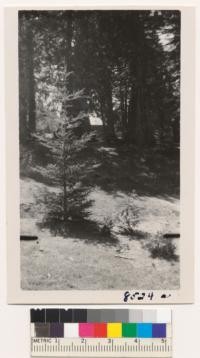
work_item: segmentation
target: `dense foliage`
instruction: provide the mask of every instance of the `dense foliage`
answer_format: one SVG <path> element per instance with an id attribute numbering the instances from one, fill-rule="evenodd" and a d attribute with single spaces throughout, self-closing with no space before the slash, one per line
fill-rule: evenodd
<path id="1" fill-rule="evenodd" d="M 110 140 L 116 137 L 127 139 L 136 145 L 152 145 L 160 141 L 179 142 L 179 114 L 180 100 L 179 96 L 180 80 L 180 15 L 178 11 L 31 11 L 19 12 L 19 46 L 20 90 L 20 113 L 21 133 L 27 128 L 28 133 L 40 128 L 39 119 L 47 122 L 51 131 L 57 128 L 64 111 L 61 89 L 71 92 L 83 89 L 88 96 L 87 105 L 87 111 L 95 111 L 102 120 L 106 137 Z M 66 85 L 66 73 L 74 73 Z"/>
<path id="2" fill-rule="evenodd" d="M 26 145 L 34 138 L 43 143 L 57 156 L 54 169 L 58 174 L 59 182 L 63 188 L 61 206 L 65 220 L 72 216 L 78 216 L 87 206 L 87 188 L 83 187 L 86 163 L 80 162 L 78 152 L 86 150 L 91 140 L 89 116 L 94 115 L 102 120 L 104 139 L 109 145 L 116 145 L 120 142 L 129 145 L 136 151 L 151 148 L 177 148 L 179 144 L 180 104 L 180 13 L 176 11 L 19 11 L 19 97 L 20 141 Z"/>

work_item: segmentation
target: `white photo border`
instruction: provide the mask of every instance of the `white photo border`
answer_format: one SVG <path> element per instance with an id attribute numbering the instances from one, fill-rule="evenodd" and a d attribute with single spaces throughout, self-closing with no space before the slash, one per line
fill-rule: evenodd
<path id="1" fill-rule="evenodd" d="M 7 189 L 7 299 L 9 304 L 124 304 L 124 291 L 118 290 L 47 290 L 21 290 L 20 267 L 20 196 L 19 173 L 19 132 L 18 103 L 18 10 L 25 10 L 99 10 L 143 10 L 147 9 L 176 10 L 181 10 L 181 131 L 180 158 L 181 165 L 180 188 L 180 215 L 181 227 L 180 250 L 180 290 L 137 290 L 137 288 L 126 288 L 132 293 L 136 292 L 145 293 L 144 299 L 139 301 L 135 299 L 126 301 L 132 304 L 157 304 L 192 303 L 194 298 L 194 198 L 195 192 L 194 188 L 195 148 L 195 26 L 195 8 L 188 6 L 150 6 L 146 6 L 108 7 L 48 6 L 37 6 L 5 7 L 5 55 L 6 101 L 5 106 L 6 114 L 6 170 L 7 176 L 6 181 Z M 153 291 L 153 300 L 148 298 Z M 164 294 L 166 298 L 160 298 Z"/>

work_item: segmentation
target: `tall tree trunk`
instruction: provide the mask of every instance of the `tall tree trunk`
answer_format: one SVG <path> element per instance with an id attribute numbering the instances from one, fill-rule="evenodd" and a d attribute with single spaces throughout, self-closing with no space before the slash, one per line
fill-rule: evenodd
<path id="1" fill-rule="evenodd" d="M 127 127 L 128 113 L 128 97 L 127 99 L 128 95 L 128 90 L 127 85 L 125 85 L 125 89 L 124 102 L 124 113 L 125 111 L 124 116 L 124 122 L 126 131 L 127 131 Z"/>
<path id="2" fill-rule="evenodd" d="M 29 22 L 27 26 L 26 46 L 27 48 L 27 81 L 28 83 L 27 89 L 28 117 L 28 124 L 29 132 L 31 133 L 35 132 L 36 128 L 36 110 L 35 93 L 35 89 L 34 68 L 34 40 L 33 29 L 30 22 Z"/>
<path id="3" fill-rule="evenodd" d="M 112 87 L 110 75 L 109 70 L 106 70 L 103 79 L 101 77 L 100 96 L 101 106 L 103 114 L 104 129 L 105 133 L 105 137 L 108 142 L 112 142 L 115 138 L 114 119 L 113 109 L 112 92 Z"/>
<path id="4" fill-rule="evenodd" d="M 73 34 L 72 23 L 72 13 L 68 13 L 67 15 L 66 22 L 66 27 L 65 50 L 65 60 L 64 58 L 65 64 L 65 95 L 66 97 L 73 92 L 73 82 L 72 75 L 69 75 L 72 69 L 71 67 L 72 65 L 72 59 L 71 61 L 72 53 L 72 38 Z M 63 207 L 64 219 L 66 223 L 68 220 L 68 207 L 67 186 L 67 176 L 66 172 L 67 164 L 67 157 L 68 155 L 66 147 L 66 136 L 70 119 L 72 116 L 72 109 L 68 104 L 65 97 L 64 103 L 65 109 L 65 128 L 63 140 Z"/>
<path id="5" fill-rule="evenodd" d="M 140 78 L 137 85 L 136 92 L 136 100 L 135 119 L 135 142 L 137 146 L 142 146 L 144 143 L 144 100 L 142 83 Z"/>
<path id="6" fill-rule="evenodd" d="M 144 133 L 145 143 L 147 147 L 151 147 L 155 145 L 154 130 L 155 126 L 154 121 L 152 117 L 152 114 L 150 110 L 150 101 L 147 93 L 147 95 L 144 94 L 144 103 L 145 101 L 144 110 L 144 118 L 145 124 Z"/>
<path id="7" fill-rule="evenodd" d="M 65 62 L 66 82 L 66 86 L 67 92 L 71 94 L 73 91 L 73 79 L 72 75 L 68 76 L 67 76 L 72 70 L 72 44 L 73 30 L 72 17 L 72 13 L 70 12 L 67 13 L 66 24 L 66 29 L 65 48 Z"/>
<path id="8" fill-rule="evenodd" d="M 129 105 L 128 122 L 128 137 L 131 142 L 137 146 L 142 146 L 144 143 L 144 102 L 143 89 L 142 82 L 140 76 L 140 71 L 138 68 L 138 73 L 135 82 L 135 86 L 133 83 L 131 90 L 131 96 Z"/>
<path id="9" fill-rule="evenodd" d="M 26 21 L 24 17 L 24 15 L 19 14 L 19 117 L 20 141 L 21 143 L 25 142 L 28 138 L 28 128 L 27 119 L 28 117 L 27 96 L 27 50 L 25 41 L 26 37 Z"/>
<path id="10" fill-rule="evenodd" d="M 136 96 L 135 86 L 136 85 L 132 84 L 130 94 L 130 100 L 128 108 L 128 112 L 127 127 L 127 137 L 130 142 L 134 142 L 135 138 L 135 114 Z"/>
<path id="11" fill-rule="evenodd" d="M 106 95 L 106 105 L 105 109 L 106 117 L 106 133 L 108 141 L 111 140 L 111 141 L 113 140 L 115 136 L 114 123 L 113 107 L 112 96 L 112 88 L 111 83 L 109 80 L 108 86 L 106 90 L 105 97 Z"/>
<path id="12" fill-rule="evenodd" d="M 128 122 L 128 111 L 127 94 L 127 86 L 125 86 L 124 92 L 121 83 L 120 86 L 120 101 L 121 119 L 122 135 L 126 140 L 128 132 L 128 126 L 127 128 Z"/>
<path id="13" fill-rule="evenodd" d="M 133 26 L 136 36 L 135 41 L 134 56 L 130 63 L 130 73 L 132 74 L 133 82 L 130 101 L 129 110 L 128 126 L 129 128 L 129 138 L 136 146 L 141 147 L 145 144 L 145 125 L 146 127 L 145 118 L 145 98 L 144 94 L 145 82 L 145 43 L 144 26 L 139 17 L 139 14 L 136 14 L 135 19 Z"/>

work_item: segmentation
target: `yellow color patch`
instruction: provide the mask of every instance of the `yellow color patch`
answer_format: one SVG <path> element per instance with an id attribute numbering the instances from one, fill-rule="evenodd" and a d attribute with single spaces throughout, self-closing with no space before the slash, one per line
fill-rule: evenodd
<path id="1" fill-rule="evenodd" d="M 120 323 L 107 323 L 107 337 L 110 338 L 121 338 L 122 336 L 122 324 Z"/>

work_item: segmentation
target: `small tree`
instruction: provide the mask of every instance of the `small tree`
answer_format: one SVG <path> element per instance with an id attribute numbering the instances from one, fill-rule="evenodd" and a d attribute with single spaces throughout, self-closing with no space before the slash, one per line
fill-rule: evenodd
<path id="1" fill-rule="evenodd" d="M 62 123 L 54 134 L 54 138 L 42 138 L 43 143 L 48 148 L 55 158 L 54 163 L 48 167 L 48 175 L 52 177 L 61 188 L 59 192 L 47 196 L 47 205 L 50 209 L 48 213 L 47 221 L 57 220 L 67 222 L 74 220 L 80 220 L 87 217 L 89 213 L 88 210 L 91 202 L 88 198 L 90 188 L 89 187 L 87 178 L 90 173 L 90 167 L 87 159 L 87 151 L 93 134 L 90 130 L 89 120 L 86 108 L 87 97 L 84 95 L 84 91 L 82 90 L 67 94 L 60 93 L 58 97 L 62 100 L 63 108 L 62 115 L 63 119 Z"/>
<path id="2" fill-rule="evenodd" d="M 63 191 L 63 214 L 65 222 L 70 219 L 79 219 L 85 217 L 88 213 L 87 209 L 90 203 L 87 198 L 89 192 L 89 188 L 87 184 L 87 177 L 90 171 L 89 166 L 85 158 L 85 157 L 92 134 L 88 129 L 89 125 L 89 120 L 86 114 L 82 108 L 85 99 L 83 91 L 78 91 L 66 97 L 66 106 L 74 107 L 74 117 L 71 113 L 69 117 L 65 114 L 63 129 L 61 137 L 62 149 L 61 157 L 59 163 L 62 181 Z M 72 109 L 70 112 L 73 113 Z"/>

